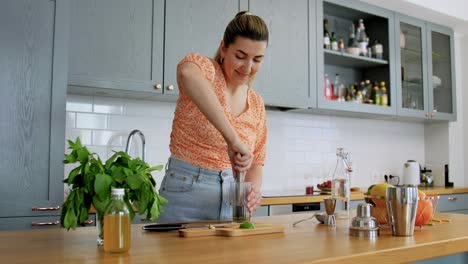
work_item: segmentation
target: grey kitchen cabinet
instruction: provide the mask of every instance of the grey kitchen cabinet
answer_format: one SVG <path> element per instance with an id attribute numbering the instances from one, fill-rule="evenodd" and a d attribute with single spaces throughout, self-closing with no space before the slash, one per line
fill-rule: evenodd
<path id="1" fill-rule="evenodd" d="M 164 42 L 165 46 L 164 53 L 164 94 L 174 95 L 178 94 L 178 89 L 176 81 L 176 68 L 179 61 L 190 52 L 197 52 L 209 57 L 214 57 L 217 50 L 223 37 L 224 31 L 226 26 L 239 10 L 240 3 L 239 0 L 227 0 L 223 1 L 211 0 L 193 0 L 189 1 L 181 0 L 171 0 L 165 2 L 165 29 Z"/>
<path id="2" fill-rule="evenodd" d="M 255 90 L 259 92 L 267 105 L 304 108 L 315 107 L 316 103 L 315 81 L 316 77 L 316 44 L 315 40 L 316 30 L 315 8 L 319 1 L 297 0 L 292 1 L 274 0 L 250 0 L 248 5 L 251 12 L 263 18 L 269 28 L 269 41 L 262 67 L 253 85 Z"/>
<path id="3" fill-rule="evenodd" d="M 436 210 L 440 212 L 462 213 L 467 214 L 468 212 L 468 193 L 463 193 L 465 194 L 452 194 L 440 195 L 440 197 Z"/>
<path id="4" fill-rule="evenodd" d="M 212 0 L 196 0 L 192 1 L 174 0 L 169 1 L 161 0 L 146 0 L 140 1 L 118 0 L 73 0 L 71 26 L 69 89 L 70 93 L 83 93 L 148 99 L 152 97 L 163 99 L 176 100 L 170 95 L 177 95 L 176 70 L 177 63 L 189 52 L 197 52 L 213 58 L 218 48 L 227 24 L 239 10 L 239 0 L 218 1 Z M 169 96 L 156 96 L 162 93 Z"/>
<path id="5" fill-rule="evenodd" d="M 455 78 L 453 51 L 453 30 L 400 14 L 396 14 L 395 25 L 395 46 L 397 46 L 396 52 L 397 98 L 397 111 L 399 116 L 414 117 L 433 120 L 448 120 L 452 121 L 456 120 Z"/>
<path id="6" fill-rule="evenodd" d="M 427 51 L 427 42 L 426 25 L 425 21 L 420 20 L 400 14 L 396 14 L 395 23 L 395 33 L 396 59 L 397 93 L 397 109 L 398 115 L 403 116 L 423 118 L 429 117 L 429 112 L 427 76 L 428 72 Z"/>
<path id="7" fill-rule="evenodd" d="M 104 94 L 112 92 L 105 89 L 110 89 L 134 92 L 142 92 L 146 94 L 163 93 L 163 72 L 164 0 L 142 0 L 138 1 L 120 0 L 72 0 L 71 11 L 71 18 L 69 82 L 73 91 L 79 91 L 83 87 L 92 87 L 100 88 L 99 93 Z"/>
<path id="8" fill-rule="evenodd" d="M 428 77 L 429 103 L 429 110 L 431 113 L 431 119 L 452 121 L 456 120 L 456 96 L 455 81 L 454 36 L 453 30 L 449 28 L 437 25 L 431 23 L 427 23 L 427 35 L 428 39 L 427 43 L 428 47 L 427 49 L 430 53 L 428 56 Z"/>
<path id="9" fill-rule="evenodd" d="M 37 216 L 35 217 L 12 217 L 0 218 L 0 230 L 10 230 L 39 229 L 43 229 L 56 228 L 60 227 L 60 216 Z M 96 226 L 95 218 L 95 214 L 90 214 L 88 218 L 84 223 L 84 226 Z"/>
<path id="10" fill-rule="evenodd" d="M 68 0 L 7 0 L 2 2 L 0 13 L 0 84 L 1 89 L 0 106 L 0 178 L 3 182 L 0 186 L 0 229 L 15 228 L 15 221 L 22 227 L 27 227 L 18 222 L 31 224 L 33 217 L 52 217 L 58 220 L 64 195 L 63 175 L 64 171 L 63 163 L 65 130 L 65 105 L 68 63 L 67 59 L 69 4 Z"/>
<path id="11" fill-rule="evenodd" d="M 394 12 L 358 1 L 326 0 L 319 3 L 317 10 L 317 50 L 317 107 L 320 109 L 359 114 L 365 113 L 369 114 L 396 115 L 396 87 L 394 66 L 395 62 L 394 27 Z M 352 100 L 341 101 L 325 96 L 325 76 L 333 84 L 337 73 L 345 87 L 369 79 L 371 83 L 385 81 L 388 97 L 388 106 L 383 106 L 370 103 L 357 103 Z M 346 48 L 350 37 L 352 23 L 356 26 L 359 19 L 363 19 L 367 35 L 370 39 L 368 43 L 372 43 L 376 40 L 383 44 L 383 58 L 379 59 L 372 57 L 353 55 L 346 51 L 335 51 L 324 48 L 323 40 L 324 32 L 324 19 L 328 20 L 328 31 L 336 33 L 337 38 L 343 38 Z M 346 91 L 351 93 L 351 88 Z"/>

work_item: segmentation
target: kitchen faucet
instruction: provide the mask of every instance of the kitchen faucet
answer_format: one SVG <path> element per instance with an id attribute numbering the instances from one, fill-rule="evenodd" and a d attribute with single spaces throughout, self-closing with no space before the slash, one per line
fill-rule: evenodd
<path id="1" fill-rule="evenodd" d="M 136 129 L 132 131 L 131 131 L 128 137 L 126 145 L 125 151 L 128 155 L 128 152 L 130 148 L 132 143 L 132 139 L 135 134 L 137 134 L 140 136 L 142 143 L 142 160 L 145 161 L 146 150 L 145 137 L 143 133 L 140 130 Z"/>

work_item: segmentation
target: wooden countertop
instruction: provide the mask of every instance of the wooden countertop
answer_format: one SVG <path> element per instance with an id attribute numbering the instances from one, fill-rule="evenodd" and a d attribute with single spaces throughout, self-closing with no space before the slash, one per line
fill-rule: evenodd
<path id="1" fill-rule="evenodd" d="M 303 195 L 301 196 L 289 196 L 267 197 L 263 197 L 261 204 L 264 205 L 275 205 L 286 204 L 303 203 L 322 202 L 326 198 L 331 196 L 329 195 Z M 468 187 L 454 187 L 450 188 L 444 187 L 420 187 L 419 189 L 423 191 L 427 194 L 438 195 L 449 194 L 453 194 L 468 193 Z M 364 193 L 366 190 L 363 192 L 351 192 L 351 200 L 364 200 Z"/>
<path id="2" fill-rule="evenodd" d="M 102 247 L 96 246 L 96 229 L 92 227 L 83 227 L 73 231 L 62 229 L 53 229 L 18 231 L 0 231 L 0 251 L 2 263 L 136 263 L 270 263 L 387 263 L 407 262 L 460 253 L 468 251 L 468 215 L 443 213 L 436 216 L 451 219 L 451 223 L 438 223 L 434 226 L 426 226 L 415 231 L 415 235 L 411 237 L 391 237 L 389 229 L 383 229 L 380 237 L 373 239 L 353 237 L 348 235 L 346 221 L 338 220 L 336 229 L 319 224 L 316 220 L 305 221 L 296 227 L 291 227 L 294 221 L 305 218 L 307 214 L 286 215 L 254 218 L 254 222 L 281 224 L 286 227 L 285 233 L 238 237 L 218 237 L 180 238 L 177 232 L 160 233 L 143 231 L 140 225 L 132 225 L 132 246 L 128 253 L 120 254 L 104 253 Z"/>

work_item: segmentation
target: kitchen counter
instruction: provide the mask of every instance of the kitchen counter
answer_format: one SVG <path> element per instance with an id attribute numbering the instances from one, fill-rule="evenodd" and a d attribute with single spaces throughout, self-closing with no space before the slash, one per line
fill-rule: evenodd
<path id="1" fill-rule="evenodd" d="M 281 195 L 280 193 L 276 196 L 270 194 L 266 197 L 265 195 L 262 199 L 262 205 L 271 205 L 288 204 L 303 203 L 322 202 L 326 198 L 331 196 L 329 195 L 319 195 L 321 194 L 308 195 L 297 193 L 294 195 Z M 449 188 L 445 187 L 420 187 L 419 189 L 423 191 L 427 194 L 435 195 L 452 194 L 468 193 L 468 187 L 453 187 Z M 350 200 L 364 200 L 364 192 L 368 190 L 365 188 L 361 188 L 361 191 L 355 192 L 351 192 Z"/>
<path id="2" fill-rule="evenodd" d="M 25 231 L 0 231 L 0 252 L 3 263 L 154 263 L 332 263 L 388 263 L 407 262 L 460 253 L 468 251 L 468 215 L 441 213 L 436 217 L 452 219 L 450 223 L 442 223 L 417 229 L 413 237 L 391 237 L 389 229 L 382 229 L 382 235 L 375 239 L 352 237 L 348 235 L 348 230 L 345 225 L 346 221 L 338 220 L 336 228 L 330 228 L 312 220 L 300 224 L 296 227 L 291 227 L 294 221 L 305 218 L 308 214 L 264 217 L 253 218 L 255 222 L 283 224 L 286 228 L 284 233 L 239 237 L 216 237 L 180 238 L 177 232 L 159 233 L 143 231 L 140 225 L 132 225 L 132 244 L 129 252 L 122 254 L 104 253 L 102 247 L 96 246 L 96 228 L 85 227 L 70 231 L 63 229 L 31 230 Z"/>

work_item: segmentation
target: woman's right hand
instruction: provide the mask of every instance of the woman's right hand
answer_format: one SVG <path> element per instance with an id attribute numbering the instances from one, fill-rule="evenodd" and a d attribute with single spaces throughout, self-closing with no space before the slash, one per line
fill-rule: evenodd
<path id="1" fill-rule="evenodd" d="M 247 172 L 250 168 L 253 160 L 253 154 L 245 144 L 239 139 L 238 139 L 231 144 L 228 144 L 228 153 L 232 166 L 233 171 L 237 171 L 239 173 L 243 173 Z"/>

